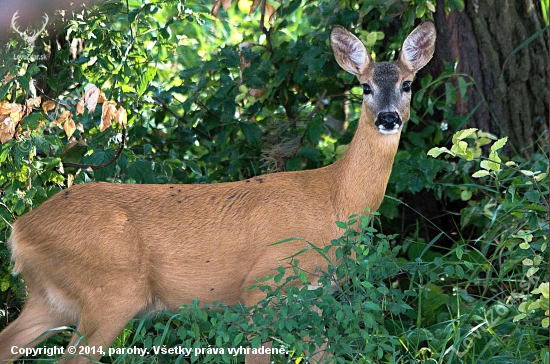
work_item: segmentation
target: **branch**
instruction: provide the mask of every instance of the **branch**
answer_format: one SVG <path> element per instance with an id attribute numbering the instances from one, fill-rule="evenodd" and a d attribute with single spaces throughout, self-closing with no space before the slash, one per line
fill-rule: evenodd
<path id="1" fill-rule="evenodd" d="M 126 129 L 122 129 L 122 140 L 114 156 L 108 161 L 99 165 L 95 165 L 83 164 L 67 162 L 62 162 L 63 166 L 65 167 L 69 167 L 86 169 L 90 168 L 93 170 L 99 170 L 104 168 L 108 166 L 118 159 L 120 156 L 125 145 L 126 133 Z"/>
<path id="2" fill-rule="evenodd" d="M 307 118 L 308 123 L 312 120 L 313 116 L 322 108 L 323 104 L 323 101 L 325 98 L 328 90 L 324 89 L 322 94 L 318 99 L 313 110 L 310 112 Z"/>
<path id="3" fill-rule="evenodd" d="M 179 115 L 167 105 L 159 97 L 155 96 L 154 99 L 162 108 L 174 116 L 177 120 L 182 122 L 186 125 L 188 126 L 188 125 L 187 121 L 183 117 Z M 195 127 L 191 126 L 190 130 L 196 133 L 201 135 L 211 141 L 212 139 L 209 134 Z M 199 104 L 199 106 L 203 107 L 205 105 Z"/>
<path id="4" fill-rule="evenodd" d="M 270 34 L 271 34 L 270 30 L 265 27 L 265 18 L 266 4 L 266 0 L 262 0 L 261 9 L 260 28 L 266 37 L 266 39 L 267 47 L 270 53 L 273 53 L 273 49 L 272 44 L 270 38 Z"/>

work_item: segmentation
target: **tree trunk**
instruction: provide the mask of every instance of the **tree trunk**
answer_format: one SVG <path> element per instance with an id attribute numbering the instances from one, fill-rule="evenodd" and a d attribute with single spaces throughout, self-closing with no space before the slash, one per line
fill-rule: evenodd
<path id="1" fill-rule="evenodd" d="M 455 107 L 455 113 L 466 116 L 479 104 L 478 108 L 470 120 L 469 127 L 476 127 L 500 136 L 509 136 L 508 151 L 528 156 L 548 140 L 548 38 L 548 32 L 543 32 L 522 49 L 511 54 L 544 27 L 540 2 L 536 0 L 466 0 L 464 12 L 453 11 L 445 14 L 444 1 L 439 0 L 437 4 L 435 19 L 438 35 L 435 54 L 431 72 L 437 74 L 443 71 L 444 62 L 453 62 L 458 59 L 457 72 L 470 75 L 478 86 L 469 88 L 465 101 L 459 98 Z"/>

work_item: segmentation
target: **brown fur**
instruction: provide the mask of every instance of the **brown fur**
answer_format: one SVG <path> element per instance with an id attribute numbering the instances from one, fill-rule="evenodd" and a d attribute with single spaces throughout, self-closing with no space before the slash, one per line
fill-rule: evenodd
<path id="1" fill-rule="evenodd" d="M 333 221 L 346 220 L 352 214 L 362 214 L 366 206 L 374 211 L 381 205 L 402 129 L 391 135 L 382 135 L 374 125 L 374 119 L 380 110 L 365 98 L 358 129 L 345 155 L 332 165 L 316 170 L 270 174 L 239 182 L 203 185 L 129 185 L 94 183 L 74 186 L 57 194 L 15 222 L 10 240 L 15 272 L 23 275 L 29 294 L 28 302 L 20 317 L 0 334 L 0 361 L 17 357 L 10 353 L 11 346 L 32 347 L 45 338 L 35 339 L 45 330 L 64 325 L 75 325 L 90 346 L 109 347 L 128 321 L 137 315 L 155 309 L 174 310 L 196 298 L 205 304 L 214 301 L 235 304 L 253 305 L 266 296 L 260 291 L 247 289 L 255 280 L 275 273 L 278 266 L 288 264 L 287 258 L 307 246 L 306 240 L 322 248 L 340 234 Z M 327 262 L 316 252 L 307 252 L 299 257 L 301 268 L 310 273 L 309 279 L 314 283 L 319 270 L 326 270 Z M 342 28 L 335 28 L 332 39 L 336 57 L 340 64 L 348 62 L 352 50 L 335 44 L 338 37 L 358 48 L 357 39 Z M 376 70 L 368 55 L 364 62 L 352 66 L 362 71 L 357 75 L 360 82 L 372 82 Z M 391 64 L 400 72 L 397 84 L 376 84 L 378 88 L 399 88 L 402 81 L 413 77 L 417 69 L 408 69 L 400 62 Z M 408 118 L 409 97 L 393 106 L 405 122 Z M 247 357 L 247 363 L 269 363 L 269 357 Z M 292 237 L 305 239 L 274 246 L 269 244 Z M 87 362 L 82 356 L 65 360 L 72 363 Z"/>

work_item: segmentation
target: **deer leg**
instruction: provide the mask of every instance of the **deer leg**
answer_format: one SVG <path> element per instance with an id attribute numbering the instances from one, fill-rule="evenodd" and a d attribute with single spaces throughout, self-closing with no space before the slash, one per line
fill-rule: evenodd
<path id="1" fill-rule="evenodd" d="M 245 358 L 245 364 L 269 364 L 270 362 L 270 355 L 268 354 L 247 354 Z M 262 343 L 262 347 L 265 348 L 271 348 L 272 346 L 272 342 L 265 342 L 267 343 Z"/>
<path id="2" fill-rule="evenodd" d="M 66 364 L 74 364 L 89 363 L 93 360 L 99 360 L 103 355 L 107 353 L 110 346 L 131 319 L 138 314 L 139 310 L 127 311 L 124 312 L 113 310 L 103 307 L 104 312 L 83 312 L 81 321 L 72 337 L 67 350 L 65 351 L 66 355 L 60 362 Z"/>
<path id="3" fill-rule="evenodd" d="M 0 363 L 11 359 L 15 359 L 21 356 L 18 349 L 31 348 L 60 331 L 45 331 L 58 327 L 74 324 L 69 317 L 50 307 L 46 303 L 39 299 L 31 299 L 27 303 L 21 315 L 4 330 L 0 334 Z"/>

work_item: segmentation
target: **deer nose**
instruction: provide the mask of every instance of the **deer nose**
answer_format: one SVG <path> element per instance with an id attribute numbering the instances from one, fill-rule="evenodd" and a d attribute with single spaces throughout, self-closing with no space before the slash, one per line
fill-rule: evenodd
<path id="1" fill-rule="evenodd" d="M 392 134 L 396 133 L 399 129 L 402 123 L 399 114 L 396 112 L 380 112 L 377 117 L 375 124 L 381 133 L 386 134 Z"/>

